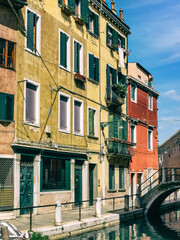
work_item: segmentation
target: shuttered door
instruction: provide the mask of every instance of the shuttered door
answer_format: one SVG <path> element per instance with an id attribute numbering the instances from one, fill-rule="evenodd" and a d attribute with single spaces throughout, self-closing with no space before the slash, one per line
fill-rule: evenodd
<path id="1" fill-rule="evenodd" d="M 13 159 L 0 159 L 0 195 L 0 209 L 2 209 L 5 207 L 13 207 Z"/>
<path id="2" fill-rule="evenodd" d="M 27 11 L 27 48 L 28 48 L 33 51 L 33 35 L 34 19 L 34 13 L 30 11 Z"/>

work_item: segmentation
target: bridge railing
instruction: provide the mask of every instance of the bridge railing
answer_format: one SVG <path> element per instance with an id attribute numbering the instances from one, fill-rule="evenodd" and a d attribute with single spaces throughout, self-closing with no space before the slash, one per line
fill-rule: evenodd
<path id="1" fill-rule="evenodd" d="M 180 181 L 180 168 L 161 168 L 157 171 L 142 183 L 139 185 L 137 191 L 138 191 L 140 196 L 142 197 L 143 196 L 147 193 L 152 189 L 162 182 L 167 182 Z"/>

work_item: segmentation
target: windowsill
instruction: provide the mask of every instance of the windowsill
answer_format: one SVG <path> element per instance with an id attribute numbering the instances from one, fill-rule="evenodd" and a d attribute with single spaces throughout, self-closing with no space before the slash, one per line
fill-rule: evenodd
<path id="1" fill-rule="evenodd" d="M 73 136 L 74 135 L 82 137 L 85 135 L 83 133 L 79 133 L 73 132 Z"/>
<path id="2" fill-rule="evenodd" d="M 110 190 L 109 188 L 108 193 L 114 193 L 118 191 L 116 189 L 112 189 Z"/>
<path id="3" fill-rule="evenodd" d="M 0 65 L 0 67 L 8 70 L 15 71 L 16 71 L 15 68 L 11 68 L 3 66 Z"/>
<path id="4" fill-rule="evenodd" d="M 149 149 L 147 150 L 152 152 L 153 150 L 154 149 Z"/>
<path id="5" fill-rule="evenodd" d="M 40 57 L 38 54 L 37 56 L 37 54 L 26 47 L 25 46 L 25 51 L 29 52 L 30 53 L 35 56 Z"/>
<path id="6" fill-rule="evenodd" d="M 57 194 L 59 191 L 59 193 L 66 192 L 71 192 L 71 190 L 67 190 L 63 189 L 62 190 L 58 189 L 56 190 L 42 190 L 40 191 L 40 195 L 54 194 Z"/>
<path id="7" fill-rule="evenodd" d="M 58 129 L 59 132 L 70 134 L 70 130 L 68 130 Z"/>
<path id="8" fill-rule="evenodd" d="M 153 111 L 153 109 L 148 108 L 148 110 Z"/>
<path id="9" fill-rule="evenodd" d="M 100 83 L 95 80 L 90 78 L 86 78 L 89 79 L 87 80 L 97 85 L 100 85 L 98 84 Z"/>
<path id="10" fill-rule="evenodd" d="M 89 30 L 88 31 L 89 34 L 97 39 L 99 39 L 99 36 L 98 36 L 94 33 Z"/>
<path id="11" fill-rule="evenodd" d="M 27 125 L 38 128 L 40 128 L 40 124 L 31 123 L 26 121 L 24 121 L 24 124 Z"/>
<path id="12" fill-rule="evenodd" d="M 118 192 L 126 192 L 126 189 L 118 189 Z"/>
<path id="13" fill-rule="evenodd" d="M 4 122 L 11 123 L 16 121 L 13 120 L 1 120 L 0 118 L 0 122 Z"/>
<path id="14" fill-rule="evenodd" d="M 131 102 L 137 103 L 137 101 L 132 99 L 131 98 Z"/>
<path id="15" fill-rule="evenodd" d="M 98 137 L 90 135 L 88 135 L 88 139 L 89 138 L 93 139 L 98 140 Z"/>
<path id="16" fill-rule="evenodd" d="M 71 71 L 63 66 L 61 65 L 59 65 L 59 69 L 60 68 L 70 73 Z"/>

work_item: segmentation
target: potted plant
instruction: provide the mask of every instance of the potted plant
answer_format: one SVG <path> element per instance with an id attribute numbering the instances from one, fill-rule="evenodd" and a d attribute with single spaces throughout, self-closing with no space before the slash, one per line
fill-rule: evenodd
<path id="1" fill-rule="evenodd" d="M 75 21 L 82 26 L 85 24 L 85 18 L 84 17 L 80 17 L 80 19 L 78 15 L 76 16 L 75 17 Z"/>
<path id="2" fill-rule="evenodd" d="M 84 83 L 86 82 L 86 77 L 82 75 L 79 73 L 75 73 L 74 75 L 74 79 L 77 80 L 78 80 Z"/>
<path id="3" fill-rule="evenodd" d="M 127 87 L 125 85 L 121 84 L 114 84 L 112 87 L 112 89 L 117 95 L 118 96 L 122 98 L 125 98 L 127 90 Z"/>
<path id="4" fill-rule="evenodd" d="M 74 13 L 74 9 L 72 7 L 65 4 L 62 4 L 61 8 L 64 13 L 68 16 L 72 15 Z"/>

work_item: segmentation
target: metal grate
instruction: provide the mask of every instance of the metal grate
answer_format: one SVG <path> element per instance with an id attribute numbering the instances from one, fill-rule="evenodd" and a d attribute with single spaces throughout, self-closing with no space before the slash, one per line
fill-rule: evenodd
<path id="1" fill-rule="evenodd" d="M 1 158 L 0 161 L 0 197 L 0 208 L 2 207 L 6 207 L 13 206 L 13 159 L 5 159 Z"/>

